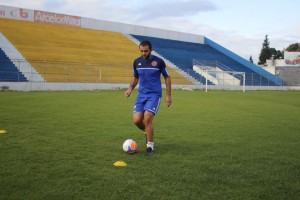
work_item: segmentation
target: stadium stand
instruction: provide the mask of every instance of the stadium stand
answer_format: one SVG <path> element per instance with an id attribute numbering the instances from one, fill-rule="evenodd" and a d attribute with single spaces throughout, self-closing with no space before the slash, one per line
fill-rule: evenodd
<path id="1" fill-rule="evenodd" d="M 210 62 L 213 61 L 217 61 L 230 68 L 235 71 L 242 72 L 246 72 L 246 85 L 262 85 L 260 86 L 269 85 L 276 85 L 275 83 L 257 73 L 225 55 L 209 45 L 189 42 L 158 38 L 146 36 L 136 35 L 131 35 L 135 38 L 140 41 L 144 40 L 148 40 L 152 42 L 155 48 L 154 50 L 167 59 L 174 63 L 184 71 L 188 73 L 199 81 L 204 84 L 206 79 L 196 73 L 192 70 L 193 66 L 193 59 Z"/>
<path id="2" fill-rule="evenodd" d="M 7 56 L 1 48 L 0 49 L 0 61 L 1 65 L 0 72 L 0 81 L 11 82 L 9 81 L 13 81 L 24 82 L 28 80 L 25 77 L 17 68 L 13 63 Z"/>
<path id="3" fill-rule="evenodd" d="M 135 58 L 139 56 L 136 44 L 132 42 L 121 33 L 98 30 L 94 30 L 50 24 L 35 23 L 26 21 L 16 20 L 0 18 L 0 30 L 5 36 L 22 54 L 38 73 L 44 77 L 45 81 L 50 82 L 96 82 L 119 83 L 128 83 L 132 76 L 132 63 Z M 174 77 L 174 83 L 181 84 L 190 84 L 191 82 L 173 70 L 169 69 L 171 76 Z"/>

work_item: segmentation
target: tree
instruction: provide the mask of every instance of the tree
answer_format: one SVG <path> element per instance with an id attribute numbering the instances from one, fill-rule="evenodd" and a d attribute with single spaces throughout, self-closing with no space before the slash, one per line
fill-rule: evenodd
<path id="1" fill-rule="evenodd" d="M 252 54 L 249 59 L 250 62 L 253 63 Z"/>
<path id="2" fill-rule="evenodd" d="M 258 64 L 265 64 L 267 59 L 270 59 L 272 54 L 271 53 L 269 45 L 270 43 L 268 39 L 268 35 L 266 35 L 264 41 L 262 45 L 261 54 L 260 52 L 259 60 Z"/>
<path id="3" fill-rule="evenodd" d="M 289 45 L 285 50 L 285 51 L 292 52 L 300 52 L 300 43 L 296 43 Z"/>
<path id="4" fill-rule="evenodd" d="M 283 57 L 283 55 L 281 51 L 277 50 L 274 48 L 270 48 L 271 58 L 273 56 L 274 59 L 282 59 Z"/>

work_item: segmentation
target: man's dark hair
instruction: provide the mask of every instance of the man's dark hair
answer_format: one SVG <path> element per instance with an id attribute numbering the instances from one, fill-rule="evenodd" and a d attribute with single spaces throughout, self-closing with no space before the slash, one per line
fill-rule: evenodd
<path id="1" fill-rule="evenodd" d="M 152 50 L 152 45 L 150 41 L 146 40 L 144 41 L 142 41 L 139 46 L 144 46 L 142 47 L 146 46 L 149 46 L 149 49 Z"/>

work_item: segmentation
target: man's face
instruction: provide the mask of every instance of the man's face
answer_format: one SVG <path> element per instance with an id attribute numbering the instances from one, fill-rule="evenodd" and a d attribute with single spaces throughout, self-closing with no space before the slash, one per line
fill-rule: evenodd
<path id="1" fill-rule="evenodd" d="M 148 59 L 150 56 L 151 51 L 149 47 L 150 46 L 139 46 L 140 52 L 141 52 L 141 56 L 146 59 Z"/>

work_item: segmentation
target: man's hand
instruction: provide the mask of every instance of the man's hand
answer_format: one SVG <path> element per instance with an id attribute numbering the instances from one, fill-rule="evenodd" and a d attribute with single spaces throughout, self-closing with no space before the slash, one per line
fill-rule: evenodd
<path id="1" fill-rule="evenodd" d="M 138 83 L 139 79 L 137 77 L 133 77 L 131 81 L 130 85 L 127 91 L 125 91 L 125 97 L 129 97 L 132 91 L 136 86 Z"/>
<path id="2" fill-rule="evenodd" d="M 125 91 L 125 97 L 129 97 L 132 91 L 131 89 L 127 89 L 129 90 Z"/>
<path id="3" fill-rule="evenodd" d="M 172 100 L 171 95 L 167 95 L 166 98 L 166 104 L 168 108 L 172 103 Z"/>

